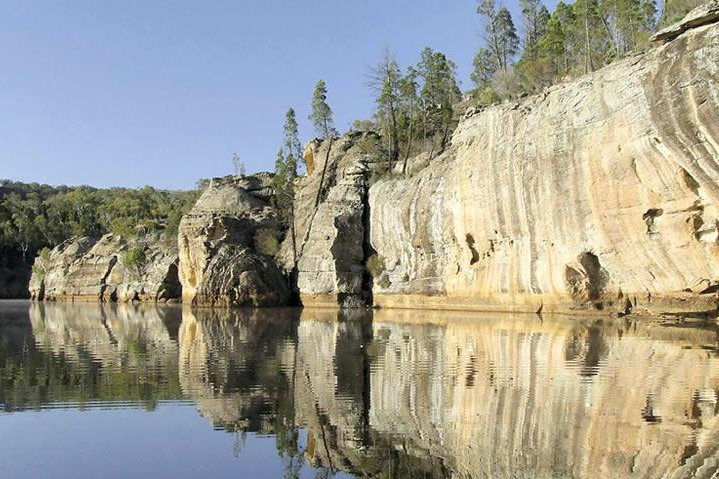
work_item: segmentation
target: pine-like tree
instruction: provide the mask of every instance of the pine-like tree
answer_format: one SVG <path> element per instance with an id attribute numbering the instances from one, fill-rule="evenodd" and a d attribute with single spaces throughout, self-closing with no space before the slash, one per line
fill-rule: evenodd
<path id="1" fill-rule="evenodd" d="M 506 7 L 500 7 L 497 14 L 496 19 L 497 24 L 496 31 L 500 33 L 499 42 L 501 49 L 502 69 L 506 71 L 511 64 L 513 59 L 518 52 L 519 48 L 519 40 L 513 20 L 509 11 Z"/>
<path id="2" fill-rule="evenodd" d="M 419 99 L 418 94 L 417 72 L 414 68 L 409 67 L 406 75 L 401 79 L 400 84 L 401 101 L 404 115 L 407 120 L 408 125 L 408 129 L 406 137 L 407 141 L 402 171 L 403 174 L 406 174 L 407 162 L 411 153 L 413 140 L 415 134 L 414 130 L 415 126 Z"/>
<path id="3" fill-rule="evenodd" d="M 283 127 L 284 137 L 283 146 L 286 153 L 285 163 L 292 178 L 296 177 L 298 165 L 303 161 L 301 144 L 299 139 L 298 126 L 295 112 L 293 108 L 289 108 L 286 114 L 284 128 Z"/>
<path id="4" fill-rule="evenodd" d="M 497 8 L 495 0 L 480 0 L 478 4 L 477 11 L 485 20 L 485 29 L 486 33 L 485 38 L 487 48 L 496 62 L 496 70 L 506 70 L 511 65 L 511 61 L 518 51 L 519 45 L 519 39 L 510 12 L 504 7 Z"/>
<path id="5" fill-rule="evenodd" d="M 541 0 L 520 0 L 520 5 L 522 8 L 522 20 L 524 28 L 523 55 L 523 59 L 529 59 L 533 60 L 537 58 L 537 45 L 540 39 L 544 34 L 550 15 L 548 10 L 541 2 Z"/>
<path id="6" fill-rule="evenodd" d="M 296 242 L 294 222 L 294 194 L 293 181 L 296 176 L 296 161 L 291 159 L 287 156 L 281 147 L 278 151 L 275 162 L 275 173 L 272 182 L 274 191 L 273 202 L 278 213 L 279 219 L 285 226 L 289 228 L 289 233 L 291 238 L 293 251 L 293 260 L 296 261 Z"/>
<path id="7" fill-rule="evenodd" d="M 377 107 L 376 118 L 388 142 L 388 149 L 387 168 L 388 172 L 392 171 L 393 163 L 398 159 L 399 151 L 399 139 L 398 114 L 401 104 L 401 81 L 402 77 L 400 69 L 394 55 L 386 48 L 378 64 L 370 68 L 369 85 L 374 92 Z"/>
<path id="8" fill-rule="evenodd" d="M 546 65 L 552 80 L 560 77 L 563 72 L 565 67 L 566 49 L 566 40 L 562 25 L 558 15 L 552 15 L 547 23 L 545 33 L 537 44 L 538 56 Z"/>
<path id="9" fill-rule="evenodd" d="M 704 2 L 703 0 L 666 0 L 662 2 L 662 9 L 657 24 L 660 27 L 665 27 L 674 23 L 680 20 L 691 10 Z"/>
<path id="10" fill-rule="evenodd" d="M 324 139 L 332 138 L 338 134 L 334 127 L 334 123 L 332 115 L 332 111 L 327 101 L 327 88 L 324 80 L 319 80 L 316 85 L 313 94 L 311 114 L 308 116 L 315 128 L 316 133 L 319 138 Z"/>
<path id="11" fill-rule="evenodd" d="M 478 88 L 486 88 L 490 86 L 493 78 L 497 71 L 497 63 L 488 49 L 484 48 L 480 48 L 475 55 L 473 63 L 473 70 L 470 76 L 471 79 Z"/>
<path id="12" fill-rule="evenodd" d="M 420 102 L 424 111 L 424 116 L 427 120 L 429 131 L 433 133 L 438 132 L 441 136 L 441 147 L 444 147 L 448 139 L 453 120 L 453 104 L 459 101 L 461 94 L 456 79 L 456 65 L 442 53 L 425 47 L 421 55 L 421 59 L 417 67 L 417 75 L 421 79 Z"/>

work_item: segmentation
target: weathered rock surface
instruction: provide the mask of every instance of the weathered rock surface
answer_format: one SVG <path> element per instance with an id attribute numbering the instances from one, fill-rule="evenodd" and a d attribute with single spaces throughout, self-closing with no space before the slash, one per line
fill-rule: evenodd
<path id="1" fill-rule="evenodd" d="M 619 61 L 599 71 L 516 102 L 468 111 L 455 131 L 449 147 L 433 159 L 424 154 L 409 162 L 408 175 L 376 176 L 382 169 L 379 138 L 371 132 L 351 132 L 338 139 L 311 142 L 304 153 L 308 174 L 296 180 L 292 227 L 283 232 L 272 205 L 271 175 L 214 179 L 191 212 L 182 219 L 178 238 L 179 272 L 184 302 L 198 305 L 271 306 L 289 304 L 291 283 L 303 306 L 363 306 L 559 312 L 717 311 L 719 298 L 719 25 L 715 0 L 655 37 L 666 42 L 652 51 Z M 131 298 L 165 296 L 128 286 L 109 237 L 100 253 L 85 250 L 99 247 L 88 239 L 58 247 L 46 279 L 33 278 L 34 297 Z M 268 252 L 260 238 L 282 239 L 280 252 Z"/>
<path id="2" fill-rule="evenodd" d="M 130 240 L 110 233 L 98 239 L 86 237 L 73 238 L 55 247 L 46 259 L 40 257 L 36 259 L 30 284 L 31 297 L 36 300 L 63 300 L 78 301 L 125 302 L 137 300 L 144 301 L 165 301 L 179 298 L 181 293 L 177 273 L 177 251 L 173 241 L 166 241 L 162 233 L 151 232 Z M 143 251 L 143 257 L 129 265 L 126 254 L 131 248 Z"/>
<path id="3" fill-rule="evenodd" d="M 311 305 L 355 307 L 365 305 L 368 301 L 364 262 L 367 255 L 365 249 L 365 207 L 368 186 L 369 164 L 375 160 L 373 153 L 378 137 L 372 133 L 352 132 L 338 139 L 311 142 L 304 153 L 309 174 L 298 179 L 295 188 L 295 245 L 293 250 L 292 238 L 286 238 L 282 251 L 285 268 L 290 272 L 294 267 L 294 258 L 296 253 L 296 282 L 302 303 Z"/>
<path id="4" fill-rule="evenodd" d="M 719 0 L 713 0 L 709 2 L 699 6 L 691 11 L 680 21 L 670 26 L 656 32 L 651 38 L 652 41 L 668 41 L 673 39 L 690 29 L 719 21 Z"/>
<path id="5" fill-rule="evenodd" d="M 370 244 L 385 260 L 387 270 L 373 281 L 375 305 L 497 310 L 544 311 L 595 310 L 716 310 L 719 273 L 718 218 L 719 182 L 719 24 L 713 23 L 688 30 L 673 40 L 645 54 L 620 61 L 601 70 L 521 101 L 469 112 L 453 134 L 451 149 L 410 179 L 383 179 L 369 189 Z"/>
<path id="6" fill-rule="evenodd" d="M 257 235 L 263 231 L 271 235 L 279 229 L 275 212 L 268 201 L 271 196 L 270 175 L 251 177 L 229 177 L 213 179 L 192 210 L 181 219 L 178 236 L 179 260 L 179 275 L 184 303 L 202 305 L 245 306 L 277 306 L 287 304 L 290 298 L 289 289 L 284 275 L 271 256 L 258 252 Z"/>

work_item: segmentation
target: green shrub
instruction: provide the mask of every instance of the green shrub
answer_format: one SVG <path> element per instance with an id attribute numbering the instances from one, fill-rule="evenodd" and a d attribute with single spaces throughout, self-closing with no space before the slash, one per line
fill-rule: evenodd
<path id="1" fill-rule="evenodd" d="M 119 217 L 113 218 L 110 222 L 110 231 L 115 235 L 127 238 L 131 238 L 135 237 L 137 233 L 135 229 L 136 222 L 133 218 L 125 217 Z"/>
<path id="2" fill-rule="evenodd" d="M 357 148 L 364 154 L 370 154 L 378 152 L 378 147 L 376 139 L 372 136 L 366 135 L 359 139 L 356 143 Z"/>
<path id="3" fill-rule="evenodd" d="M 47 247 L 43 247 L 39 252 L 36 260 L 32 267 L 33 274 L 38 276 L 40 280 L 44 279 L 46 273 L 49 266 L 51 250 Z"/>
<path id="4" fill-rule="evenodd" d="M 501 99 L 496 91 L 491 87 L 486 87 L 482 88 L 479 88 L 473 91 L 472 96 L 478 106 L 486 106 L 498 103 Z"/>
<path id="5" fill-rule="evenodd" d="M 140 245 L 132 246 L 122 254 L 122 263 L 128 268 L 134 269 L 139 275 L 147 263 L 147 259 L 144 246 Z"/>
<path id="6" fill-rule="evenodd" d="M 367 259 L 366 263 L 366 267 L 372 276 L 374 278 L 378 278 L 386 269 L 385 259 L 381 255 L 374 254 Z"/>
<path id="7" fill-rule="evenodd" d="M 280 249 L 279 233 L 276 230 L 264 228 L 260 228 L 255 233 L 254 237 L 255 249 L 259 252 L 266 255 L 275 257 L 279 253 Z"/>

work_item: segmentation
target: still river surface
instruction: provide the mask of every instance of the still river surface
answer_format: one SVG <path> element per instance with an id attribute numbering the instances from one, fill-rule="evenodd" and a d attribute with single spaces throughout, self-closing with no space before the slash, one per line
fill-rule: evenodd
<path id="1" fill-rule="evenodd" d="M 716 323 L 661 321 L 419 311 L 364 311 L 351 314 L 328 310 L 217 310 L 165 306 L 38 304 L 0 301 L 0 478 L 190 478 L 253 477 L 506 478 L 710 478 L 719 475 L 719 361 Z"/>

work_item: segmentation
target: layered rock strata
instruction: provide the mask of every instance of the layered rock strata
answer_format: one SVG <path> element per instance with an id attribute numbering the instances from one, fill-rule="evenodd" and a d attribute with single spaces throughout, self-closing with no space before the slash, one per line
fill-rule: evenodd
<path id="1" fill-rule="evenodd" d="M 719 301 L 719 42 L 718 6 L 715 0 L 654 37 L 663 44 L 647 52 L 618 61 L 598 71 L 521 100 L 469 111 L 464 115 L 444 151 L 410 158 L 407 176 L 396 170 L 385 175 L 382 139 L 370 132 L 351 132 L 339 138 L 311 142 L 304 153 L 308 174 L 296 180 L 290 228 L 281 225 L 272 206 L 271 176 L 215 178 L 190 213 L 182 219 L 179 234 L 179 273 L 184 302 L 198 305 L 277 306 L 290 302 L 292 286 L 302 305 L 356 307 L 364 305 L 525 312 L 716 312 Z M 33 284 L 34 295 L 102 298 L 142 297 L 137 289 L 106 288 L 105 272 L 113 268 L 110 254 L 82 263 L 92 281 L 49 279 Z M 60 257 L 65 245 L 56 254 L 58 277 L 74 262 Z M 71 247 L 85 254 L 86 244 L 81 241 Z M 284 238 L 281 248 L 267 246 Z"/>
<path id="2" fill-rule="evenodd" d="M 278 241 L 279 227 L 275 211 L 269 201 L 271 197 L 271 177 L 267 174 L 253 177 L 229 177 L 213 179 L 190 212 L 183 217 L 180 223 L 178 237 L 179 261 L 179 275 L 184 303 L 199 305 L 245 306 L 276 306 L 286 304 L 290 298 L 289 289 L 284 275 L 271 255 L 263 253 L 263 242 Z"/>
<path id="3" fill-rule="evenodd" d="M 719 286 L 719 209 L 719 29 L 712 6 L 692 12 L 661 46 L 520 101 L 467 111 L 453 135 L 450 147 L 411 175 L 384 175 L 374 182 L 366 171 L 374 167 L 353 147 L 343 150 L 353 139 L 349 135 L 336 142 L 325 172 L 321 194 L 316 196 L 323 146 L 311 145 L 308 156 L 314 168 L 301 180 L 295 210 L 309 212 L 309 221 L 300 218 L 298 231 L 309 228 L 299 241 L 298 286 L 303 305 L 341 304 L 348 284 L 360 284 L 361 269 L 374 254 L 379 258 L 370 285 L 374 306 L 546 312 L 716 311 Z M 366 174 L 351 176 L 362 164 Z M 359 200 L 368 186 L 367 201 Z"/>
<path id="4" fill-rule="evenodd" d="M 518 102 L 468 112 L 454 133 L 450 151 L 412 178 L 382 180 L 370 189 L 371 244 L 387 261 L 387 282 L 374 281 L 374 302 L 380 306 L 424 306 L 491 310 L 554 311 L 611 309 L 624 312 L 640 309 L 667 310 L 716 309 L 719 254 L 717 231 L 719 188 L 719 25 L 714 23 L 690 30 L 646 54 L 617 62 L 595 73 Z"/>
<path id="5" fill-rule="evenodd" d="M 376 160 L 378 137 L 372 133 L 353 132 L 337 139 L 309 143 L 304 155 L 309 174 L 298 179 L 295 185 L 294 228 L 295 235 L 294 242 L 288 237 L 283 245 L 284 268 L 296 271 L 296 282 L 301 302 L 318 306 L 332 306 L 357 307 L 368 303 L 365 268 L 364 264 L 366 255 L 365 244 L 366 226 L 365 207 L 368 187 L 369 165 Z"/>
<path id="6" fill-rule="evenodd" d="M 99 239 L 87 237 L 73 238 L 55 247 L 47 258 L 40 257 L 36 259 L 30 284 L 31 297 L 36 300 L 53 300 L 115 302 L 144 301 L 166 301 L 178 299 L 181 293 L 177 272 L 177 251 L 173 241 L 165 237 L 162 233 L 150 232 L 131 239 L 108 233 Z"/>

